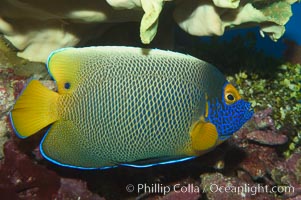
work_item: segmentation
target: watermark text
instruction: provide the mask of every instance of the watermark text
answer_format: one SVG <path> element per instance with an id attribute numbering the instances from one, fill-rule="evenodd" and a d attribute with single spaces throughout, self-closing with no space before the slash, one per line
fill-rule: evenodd
<path id="1" fill-rule="evenodd" d="M 272 186 L 257 184 L 256 185 L 244 184 L 240 186 L 228 185 L 219 185 L 213 183 L 202 188 L 198 185 L 190 184 L 186 185 L 176 184 L 171 186 L 167 186 L 159 183 L 152 184 L 148 184 L 144 183 L 145 184 L 138 184 L 134 185 L 129 183 L 125 188 L 127 192 L 147 193 L 154 194 L 161 194 L 165 195 L 171 192 L 182 193 L 208 193 L 206 192 L 215 193 L 237 193 L 245 197 L 247 194 L 254 195 L 261 193 L 279 193 L 277 194 L 290 193 L 290 194 L 294 193 L 294 186 Z"/>

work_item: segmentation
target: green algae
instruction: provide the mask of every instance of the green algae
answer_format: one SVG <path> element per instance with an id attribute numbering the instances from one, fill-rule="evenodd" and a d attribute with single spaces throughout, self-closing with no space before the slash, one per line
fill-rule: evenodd
<path id="1" fill-rule="evenodd" d="M 279 66 L 275 77 L 265 78 L 258 74 L 254 73 L 250 73 L 243 71 L 232 76 L 227 76 L 228 80 L 236 85 L 239 91 L 244 97 L 247 100 L 252 103 L 255 110 L 261 110 L 271 106 L 273 110 L 272 116 L 275 122 L 275 127 L 279 130 L 284 128 L 289 129 L 289 135 L 290 140 L 286 148 L 283 152 L 284 157 L 289 157 L 301 144 L 301 101 L 301 64 L 293 64 L 287 63 Z"/>

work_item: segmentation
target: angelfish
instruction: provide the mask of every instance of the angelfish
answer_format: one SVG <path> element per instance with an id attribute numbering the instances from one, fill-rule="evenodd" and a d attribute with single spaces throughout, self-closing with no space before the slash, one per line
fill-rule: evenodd
<path id="1" fill-rule="evenodd" d="M 104 169 L 120 165 L 136 167 L 147 167 L 155 165 L 173 163 L 188 160 L 205 153 L 211 150 L 228 138 L 250 119 L 253 114 L 250 103 L 244 101 L 233 85 L 226 80 L 223 74 L 210 64 L 191 56 L 169 51 L 154 49 L 146 49 L 131 47 L 103 46 L 103 47 L 69 48 L 60 49 L 51 53 L 47 62 L 47 68 L 57 85 L 57 92 L 48 89 L 37 80 L 30 81 L 17 100 L 10 114 L 11 121 L 17 135 L 23 139 L 30 136 L 47 126 L 52 124 L 40 143 L 40 151 L 47 160 L 62 166 L 84 169 Z"/>

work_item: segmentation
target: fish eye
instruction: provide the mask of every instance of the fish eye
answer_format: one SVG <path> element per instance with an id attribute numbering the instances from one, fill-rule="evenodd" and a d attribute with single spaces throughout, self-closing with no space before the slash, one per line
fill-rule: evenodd
<path id="1" fill-rule="evenodd" d="M 225 94 L 225 100 L 228 105 L 235 103 L 238 99 L 234 96 L 236 95 L 230 92 L 229 92 Z"/>
<path id="2" fill-rule="evenodd" d="M 233 95 L 232 94 L 228 94 L 227 97 L 228 100 L 230 101 L 234 101 L 235 99 Z"/>
<path id="3" fill-rule="evenodd" d="M 64 85 L 65 90 L 66 89 L 70 89 L 71 85 L 69 82 L 66 82 Z"/>
<path id="4" fill-rule="evenodd" d="M 228 83 L 225 87 L 224 92 L 224 99 L 226 104 L 229 105 L 230 105 L 241 99 L 241 97 L 238 92 L 232 84 Z"/>

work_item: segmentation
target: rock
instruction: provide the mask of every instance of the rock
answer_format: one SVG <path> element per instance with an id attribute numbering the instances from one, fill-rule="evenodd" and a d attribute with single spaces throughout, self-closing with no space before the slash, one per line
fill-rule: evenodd
<path id="1" fill-rule="evenodd" d="M 96 200 L 105 200 L 97 194 L 92 193 L 87 187 L 87 183 L 81 180 L 64 178 L 60 177 L 57 173 L 48 169 L 44 166 L 37 163 L 28 156 L 22 152 L 14 141 L 10 140 L 4 146 L 5 159 L 0 162 L 0 187 L 1 199 L 23 199 L 27 200 L 36 199 L 73 199 Z"/>
<path id="2" fill-rule="evenodd" d="M 271 176 L 274 181 L 279 185 L 282 185 L 291 187 L 291 191 L 288 191 L 284 192 L 284 196 L 288 198 L 289 197 L 294 199 L 298 199 L 301 195 L 301 153 L 294 153 L 284 162 L 279 163 L 275 166 L 271 172 Z"/>
<path id="3" fill-rule="evenodd" d="M 227 200 L 227 199 L 236 200 L 247 199 L 245 200 L 252 199 L 272 199 L 273 197 L 274 196 L 267 194 L 269 193 L 259 192 L 258 190 L 259 184 L 249 183 L 241 180 L 236 177 L 226 177 L 219 173 L 213 173 L 211 174 L 207 173 L 201 175 L 202 182 L 201 183 L 201 187 L 206 194 L 207 198 L 210 200 L 222 199 Z"/>
<path id="4" fill-rule="evenodd" d="M 200 199 L 201 196 L 199 192 L 193 192 L 185 191 L 187 192 L 183 191 L 184 192 L 178 191 L 172 191 L 162 198 L 162 200 L 196 200 Z"/>
<path id="5" fill-rule="evenodd" d="M 268 131 L 255 130 L 257 131 L 253 131 L 247 134 L 246 138 L 253 141 L 257 142 L 261 144 L 272 145 L 278 145 L 285 144 L 288 140 L 287 136 L 286 135 L 278 134 L 278 132 L 267 130 Z"/>
<path id="6" fill-rule="evenodd" d="M 60 178 L 56 173 L 49 170 L 45 167 L 37 164 L 33 161 L 26 155 L 21 152 L 20 151 L 14 142 L 10 140 L 5 144 L 4 151 L 5 155 L 5 159 L 1 161 L 0 170 L 0 191 L 2 199 L 48 199 L 55 194 L 58 190 L 60 186 Z"/>
<path id="7" fill-rule="evenodd" d="M 60 179 L 61 185 L 57 193 L 54 198 L 58 200 L 73 199 L 93 200 L 103 200 L 105 199 L 100 197 L 96 194 L 94 194 L 88 190 L 86 182 L 79 180 L 66 178 L 62 178 Z"/>

